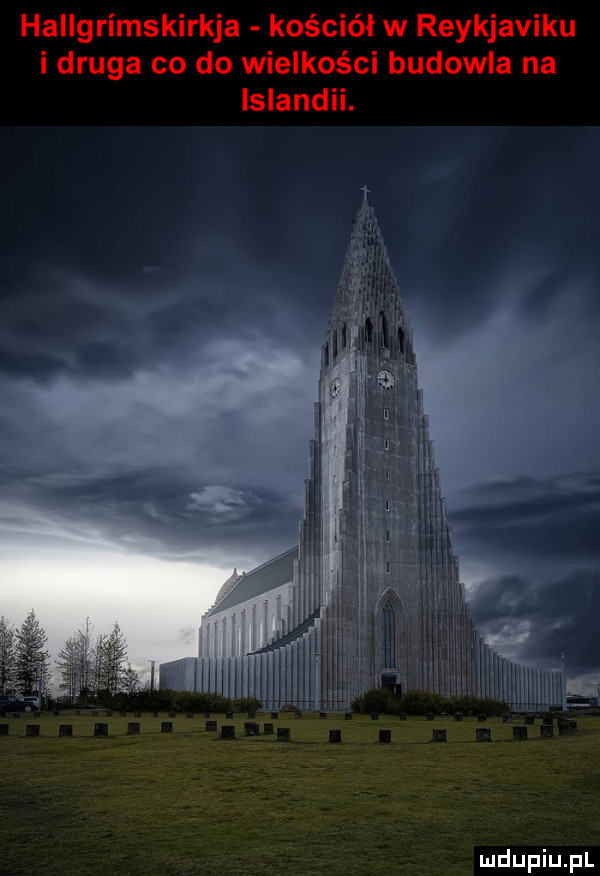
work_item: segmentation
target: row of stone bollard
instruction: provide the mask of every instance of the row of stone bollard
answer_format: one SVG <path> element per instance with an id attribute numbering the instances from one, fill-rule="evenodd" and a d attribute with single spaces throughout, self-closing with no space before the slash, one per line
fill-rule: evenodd
<path id="1" fill-rule="evenodd" d="M 559 720 L 558 725 L 559 735 L 569 735 L 577 732 L 577 721 Z M 524 726 L 512 726 L 512 740 L 528 740 L 528 725 Z M 490 728 L 475 728 L 475 742 L 483 742 L 492 741 Z M 260 736 L 259 722 L 244 722 L 244 736 Z M 96 722 L 94 726 L 94 737 L 105 737 L 109 736 L 109 724 Z M 544 723 L 539 726 L 541 738 L 552 738 L 554 734 L 553 723 Z M 221 739 L 235 739 L 235 725 L 221 725 Z M 447 742 L 447 729 L 433 729 L 432 742 Z M 73 724 L 60 724 L 58 737 L 73 737 Z M 139 735 L 141 731 L 140 722 L 127 722 L 127 735 Z M 26 737 L 36 737 L 40 735 L 40 724 L 26 725 Z M 290 728 L 277 728 L 277 741 L 290 741 Z M 391 729 L 379 730 L 379 743 L 391 743 Z M 329 730 L 329 743 L 341 743 L 341 730 Z M 161 726 L 161 733 L 173 733 L 173 721 L 162 721 Z M 218 728 L 216 720 L 207 720 L 205 724 L 205 732 L 216 732 Z M 263 735 L 273 735 L 275 732 L 273 722 L 263 724 Z M 7 736 L 9 732 L 9 724 L 0 724 L 0 736 Z"/>

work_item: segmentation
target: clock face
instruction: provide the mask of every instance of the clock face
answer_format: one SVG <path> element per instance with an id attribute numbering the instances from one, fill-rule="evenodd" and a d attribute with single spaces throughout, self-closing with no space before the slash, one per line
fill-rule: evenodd
<path id="1" fill-rule="evenodd" d="M 340 380 L 336 378 L 331 385 L 331 395 L 334 399 L 339 394 L 341 383 L 340 385 Z"/>
<path id="2" fill-rule="evenodd" d="M 394 386 L 395 382 L 393 375 L 387 370 L 384 370 L 378 373 L 378 381 L 381 386 L 386 389 L 390 389 Z"/>

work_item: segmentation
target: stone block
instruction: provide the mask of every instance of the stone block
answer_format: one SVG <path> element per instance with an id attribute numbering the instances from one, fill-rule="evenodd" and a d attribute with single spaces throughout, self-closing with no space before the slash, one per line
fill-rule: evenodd
<path id="1" fill-rule="evenodd" d="M 7 724 L 0 724 L 0 736 L 8 736 L 9 734 L 9 725 Z"/>
<path id="2" fill-rule="evenodd" d="M 441 742 L 445 743 L 447 740 L 447 733 L 446 729 L 433 729 L 433 742 Z"/>
<path id="3" fill-rule="evenodd" d="M 235 739 L 235 734 L 236 730 L 235 725 L 222 725 L 220 738 L 225 739 Z"/>
<path id="4" fill-rule="evenodd" d="M 554 734 L 554 727 L 551 725 L 542 724 L 540 727 L 540 738 L 552 738 Z"/>
<path id="5" fill-rule="evenodd" d="M 59 724 L 58 735 L 60 737 L 73 737 L 73 725 L 69 724 Z"/>
<path id="6" fill-rule="evenodd" d="M 277 729 L 277 741 L 291 741 L 291 733 L 290 728 L 285 728 L 281 727 Z"/>
<path id="7" fill-rule="evenodd" d="M 513 726 L 512 731 L 512 736 L 513 740 L 520 741 L 526 741 L 528 737 L 528 728 L 525 726 Z"/>
<path id="8" fill-rule="evenodd" d="M 342 739 L 342 735 L 341 730 L 337 729 L 329 730 L 329 743 L 334 744 L 341 743 Z"/>
<path id="9" fill-rule="evenodd" d="M 569 735 L 570 731 L 569 722 L 560 722 L 559 721 L 558 726 L 559 735 Z"/>
<path id="10" fill-rule="evenodd" d="M 141 726 L 139 722 L 128 722 L 127 727 L 127 735 L 140 735 L 140 727 Z"/>
<path id="11" fill-rule="evenodd" d="M 265 723 L 263 727 L 263 731 L 264 735 L 272 735 L 274 732 L 274 727 L 273 723 Z"/>
<path id="12" fill-rule="evenodd" d="M 260 728 L 259 723 L 253 722 L 244 722 L 244 736 L 258 736 L 260 733 Z"/>
<path id="13" fill-rule="evenodd" d="M 475 732 L 475 736 L 476 742 L 487 742 L 491 741 L 491 728 L 476 728 Z"/>
<path id="14" fill-rule="evenodd" d="M 391 743 L 391 729 L 379 729 L 379 743 Z"/>
<path id="15" fill-rule="evenodd" d="M 170 721 L 162 721 L 161 724 L 161 733 L 172 733 L 173 729 L 173 723 Z"/>
<path id="16" fill-rule="evenodd" d="M 554 724 L 554 717 L 550 715 L 544 715 L 542 720 L 544 725 L 549 726 L 553 726 Z"/>
<path id="17" fill-rule="evenodd" d="M 572 733 L 576 733 L 578 728 L 577 723 L 577 722 L 573 720 L 568 722 L 569 724 L 570 732 Z"/>
<path id="18" fill-rule="evenodd" d="M 217 730 L 217 721 L 215 720 L 207 720 L 205 723 L 205 731 L 209 732 L 213 732 Z"/>
<path id="19" fill-rule="evenodd" d="M 278 719 L 279 717 L 279 713 L 276 711 L 271 711 L 270 715 L 271 719 Z"/>
<path id="20" fill-rule="evenodd" d="M 40 724 L 27 724 L 26 727 L 26 737 L 38 737 L 40 734 Z"/>
<path id="21" fill-rule="evenodd" d="M 371 720 L 374 721 L 378 721 L 379 719 L 379 714 L 377 713 L 372 713 L 371 716 Z"/>
<path id="22" fill-rule="evenodd" d="M 352 712 L 346 712 L 344 718 L 345 716 L 345 720 L 348 721 L 352 720 Z"/>
<path id="23" fill-rule="evenodd" d="M 108 736 L 109 725 L 106 723 L 94 723 L 94 736 L 99 737 L 103 737 Z"/>
<path id="24" fill-rule="evenodd" d="M 458 722 L 461 722 L 463 719 L 463 714 L 459 712 L 458 712 L 454 714 L 454 720 Z"/>

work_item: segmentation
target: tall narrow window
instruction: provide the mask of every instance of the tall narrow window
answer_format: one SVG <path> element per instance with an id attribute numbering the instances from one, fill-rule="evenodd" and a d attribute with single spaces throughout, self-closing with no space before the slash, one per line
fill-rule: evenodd
<path id="1" fill-rule="evenodd" d="M 389 500 L 385 500 L 385 510 L 388 511 L 390 510 L 390 502 Z"/>
<path id="2" fill-rule="evenodd" d="M 370 318 L 367 318 L 365 325 L 365 343 L 372 343 L 373 337 L 373 326 Z"/>
<path id="3" fill-rule="evenodd" d="M 390 571 L 390 563 L 388 562 L 386 562 L 386 573 L 389 573 Z"/>
<path id="4" fill-rule="evenodd" d="M 391 533 L 390 531 L 386 531 L 386 542 L 390 542 L 391 538 Z"/>
<path id="5" fill-rule="evenodd" d="M 329 363 L 329 345 L 325 343 L 324 352 L 324 364 L 327 366 Z"/>
<path id="6" fill-rule="evenodd" d="M 389 340 L 388 323 L 384 313 L 381 310 L 379 319 L 380 321 L 380 333 L 381 345 L 385 348 L 389 348 Z"/>
<path id="7" fill-rule="evenodd" d="M 396 664 L 396 640 L 395 617 L 394 612 L 390 604 L 386 603 L 383 608 L 381 617 L 382 635 L 382 668 L 395 668 Z"/>
<path id="8" fill-rule="evenodd" d="M 338 352 L 337 335 L 337 330 L 334 330 L 332 339 L 333 357 L 334 358 L 336 357 Z"/>
<path id="9" fill-rule="evenodd" d="M 388 409 L 384 409 L 384 419 L 387 420 L 389 419 L 389 411 Z"/>
<path id="10" fill-rule="evenodd" d="M 405 334 L 403 329 L 400 326 L 398 329 L 398 349 L 401 354 L 404 354 L 405 350 Z"/>
<path id="11" fill-rule="evenodd" d="M 388 439 L 384 439 L 384 448 L 385 450 L 389 450 L 389 441 Z"/>
<path id="12" fill-rule="evenodd" d="M 346 347 L 347 341 L 347 332 L 346 325 L 345 323 L 342 327 L 341 334 L 341 343 L 342 349 Z"/>
<path id="13" fill-rule="evenodd" d="M 386 480 L 390 480 L 390 470 L 386 469 L 385 469 L 385 476 Z"/>

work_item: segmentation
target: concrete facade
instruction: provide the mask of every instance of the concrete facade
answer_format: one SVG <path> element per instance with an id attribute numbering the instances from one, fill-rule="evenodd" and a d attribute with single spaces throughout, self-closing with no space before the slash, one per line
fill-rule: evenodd
<path id="1" fill-rule="evenodd" d="M 255 695 L 270 709 L 289 703 L 312 709 L 347 709 L 354 696 L 369 688 L 384 686 L 397 690 L 423 689 L 447 695 L 468 694 L 507 700 L 513 706 L 542 709 L 562 701 L 561 673 L 528 670 L 498 655 L 476 634 L 460 580 L 426 416 L 418 384 L 412 332 L 372 206 L 365 199 L 358 213 L 324 341 L 305 493 L 305 513 L 299 529 L 299 545 L 244 576 L 233 575 L 222 587 L 214 604 L 201 620 L 198 657 L 161 665 L 160 687 L 193 690 L 217 691 L 232 697 Z"/>

